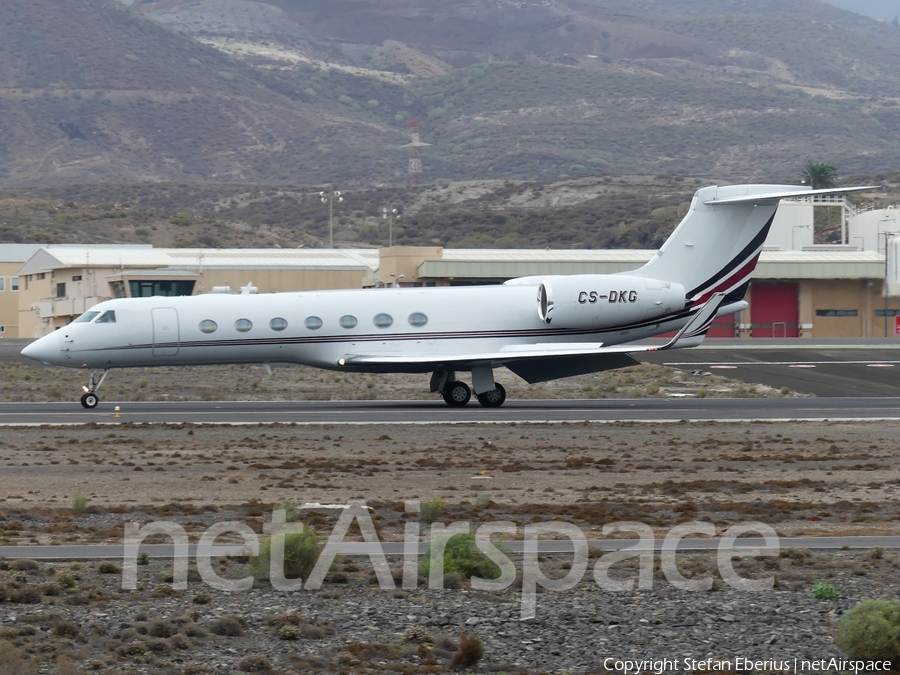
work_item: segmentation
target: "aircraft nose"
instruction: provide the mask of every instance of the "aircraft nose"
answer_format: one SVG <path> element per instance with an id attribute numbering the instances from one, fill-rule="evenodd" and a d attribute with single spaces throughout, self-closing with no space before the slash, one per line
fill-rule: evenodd
<path id="1" fill-rule="evenodd" d="M 58 333 L 53 333 L 42 337 L 28 345 L 22 350 L 21 354 L 28 358 L 46 363 L 53 363 L 58 362 L 60 353 L 60 342 Z"/>

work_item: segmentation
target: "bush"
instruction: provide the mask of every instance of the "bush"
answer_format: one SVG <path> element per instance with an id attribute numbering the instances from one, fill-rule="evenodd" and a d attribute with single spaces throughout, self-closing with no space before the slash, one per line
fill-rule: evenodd
<path id="1" fill-rule="evenodd" d="M 460 632 L 460 637 L 458 650 L 449 662 L 448 667 L 453 670 L 461 670 L 475 666 L 484 654 L 484 647 L 482 642 L 475 633 Z"/>
<path id="2" fill-rule="evenodd" d="M 813 587 L 812 592 L 812 598 L 820 600 L 828 600 L 842 598 L 842 593 L 838 588 L 828 583 L 822 582 L 816 582 Z"/>
<path id="3" fill-rule="evenodd" d="M 177 634 L 177 628 L 172 621 L 160 619 L 153 619 L 147 627 L 147 632 L 150 636 L 160 638 L 167 638 Z"/>
<path id="4" fill-rule="evenodd" d="M 108 562 L 102 562 L 98 567 L 98 571 L 102 574 L 116 574 L 120 572 L 120 570 L 114 563 Z"/>
<path id="5" fill-rule="evenodd" d="M 835 636 L 835 644 L 853 659 L 870 660 L 888 660 L 895 664 L 900 660 L 900 601 L 871 599 L 862 602 L 845 614 L 837 625 Z"/>
<path id="6" fill-rule="evenodd" d="M 421 504 L 420 513 L 420 518 L 425 522 L 430 524 L 435 522 L 439 519 L 447 505 L 446 501 L 438 497 Z"/>
<path id="7" fill-rule="evenodd" d="M 67 620 L 59 620 L 53 624 L 52 631 L 55 636 L 75 639 L 79 634 L 81 629 L 74 623 Z"/>
<path id="8" fill-rule="evenodd" d="M 26 586 L 26 587 L 16 590 L 10 592 L 9 597 L 10 602 L 22 604 L 36 604 L 42 602 L 42 593 L 41 589 L 35 586 Z"/>
<path id="9" fill-rule="evenodd" d="M 210 630 L 214 635 L 234 637 L 243 635 L 247 623 L 240 617 L 234 615 L 230 615 L 219 618 L 210 624 Z"/>
<path id="10" fill-rule="evenodd" d="M 306 527 L 302 533 L 292 533 L 272 536 L 283 536 L 285 540 L 284 549 L 284 574 L 286 578 L 291 579 L 299 578 L 306 580 L 312 571 L 323 547 L 323 540 L 311 529 Z M 271 561 L 272 538 L 270 537 L 261 544 L 259 556 L 250 558 L 250 571 L 258 578 L 268 577 Z"/>
<path id="11" fill-rule="evenodd" d="M 476 547 L 474 533 L 454 535 L 447 540 L 444 549 L 444 556 L 443 571 L 445 575 L 457 574 L 466 579 L 476 576 L 485 579 L 498 579 L 501 575 L 501 569 Z M 420 565 L 419 573 L 426 577 L 430 575 L 431 555 L 431 547 L 429 547 Z"/>
<path id="12" fill-rule="evenodd" d="M 89 501 L 87 497 L 83 494 L 77 491 L 73 496 L 73 512 L 77 514 L 82 514 L 85 510 Z"/>
<path id="13" fill-rule="evenodd" d="M 247 672 L 251 673 L 256 672 L 268 672 L 273 669 L 272 665 L 267 658 L 261 655 L 253 655 L 243 658 L 238 664 L 238 670 L 241 672 Z"/>

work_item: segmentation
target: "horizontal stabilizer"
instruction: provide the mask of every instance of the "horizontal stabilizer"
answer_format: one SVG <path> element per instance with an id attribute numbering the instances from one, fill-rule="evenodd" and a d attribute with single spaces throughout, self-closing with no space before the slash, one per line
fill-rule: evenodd
<path id="1" fill-rule="evenodd" d="M 713 199 L 703 202 L 708 205 L 747 204 L 757 204 L 774 203 L 786 198 L 799 198 L 820 195 L 836 195 L 845 193 L 877 189 L 879 186 L 859 186 L 853 187 L 807 190 L 799 189 L 791 191 L 780 191 L 768 193 L 743 195 Z"/>

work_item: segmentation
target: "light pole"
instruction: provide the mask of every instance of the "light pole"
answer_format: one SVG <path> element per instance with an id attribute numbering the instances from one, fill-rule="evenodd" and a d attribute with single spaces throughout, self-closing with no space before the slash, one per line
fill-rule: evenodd
<path id="1" fill-rule="evenodd" d="M 333 248 L 333 207 L 334 201 L 336 198 L 338 202 L 342 202 L 343 198 L 340 191 L 335 190 L 333 185 L 331 185 L 328 190 L 319 192 L 322 203 L 329 202 L 329 248 Z"/>
<path id="2" fill-rule="evenodd" d="M 399 219 L 400 215 L 398 209 L 394 208 L 388 209 L 388 207 L 383 207 L 382 209 L 383 219 L 389 219 L 389 247 L 392 247 L 392 240 L 393 242 L 392 232 L 394 221 Z"/>

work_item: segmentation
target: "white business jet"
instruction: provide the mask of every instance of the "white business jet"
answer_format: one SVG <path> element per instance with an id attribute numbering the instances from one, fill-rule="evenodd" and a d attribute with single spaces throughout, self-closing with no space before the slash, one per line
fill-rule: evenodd
<path id="1" fill-rule="evenodd" d="M 633 353 L 691 347 L 701 343 L 714 318 L 743 310 L 749 305 L 743 299 L 781 198 L 837 193 L 870 188 L 818 190 L 788 185 L 740 185 L 702 188 L 694 196 L 687 215 L 649 263 L 629 273 L 602 275 L 538 276 L 511 280 L 499 286 L 365 289 L 308 292 L 117 299 L 99 303 L 65 327 L 28 345 L 21 354 L 47 364 L 91 369 L 81 402 L 86 409 L 98 406 L 97 390 L 112 368 L 249 363 L 293 363 L 334 370 L 376 373 L 431 373 L 430 391 L 440 393 L 449 406 L 465 406 L 474 392 L 481 406 L 500 407 L 506 399 L 505 388 L 494 380 L 494 369 L 503 366 L 530 383 L 636 365 Z M 677 334 L 662 346 L 636 345 L 632 342 L 676 330 Z M 461 370 L 471 372 L 472 388 L 456 377 Z"/>

